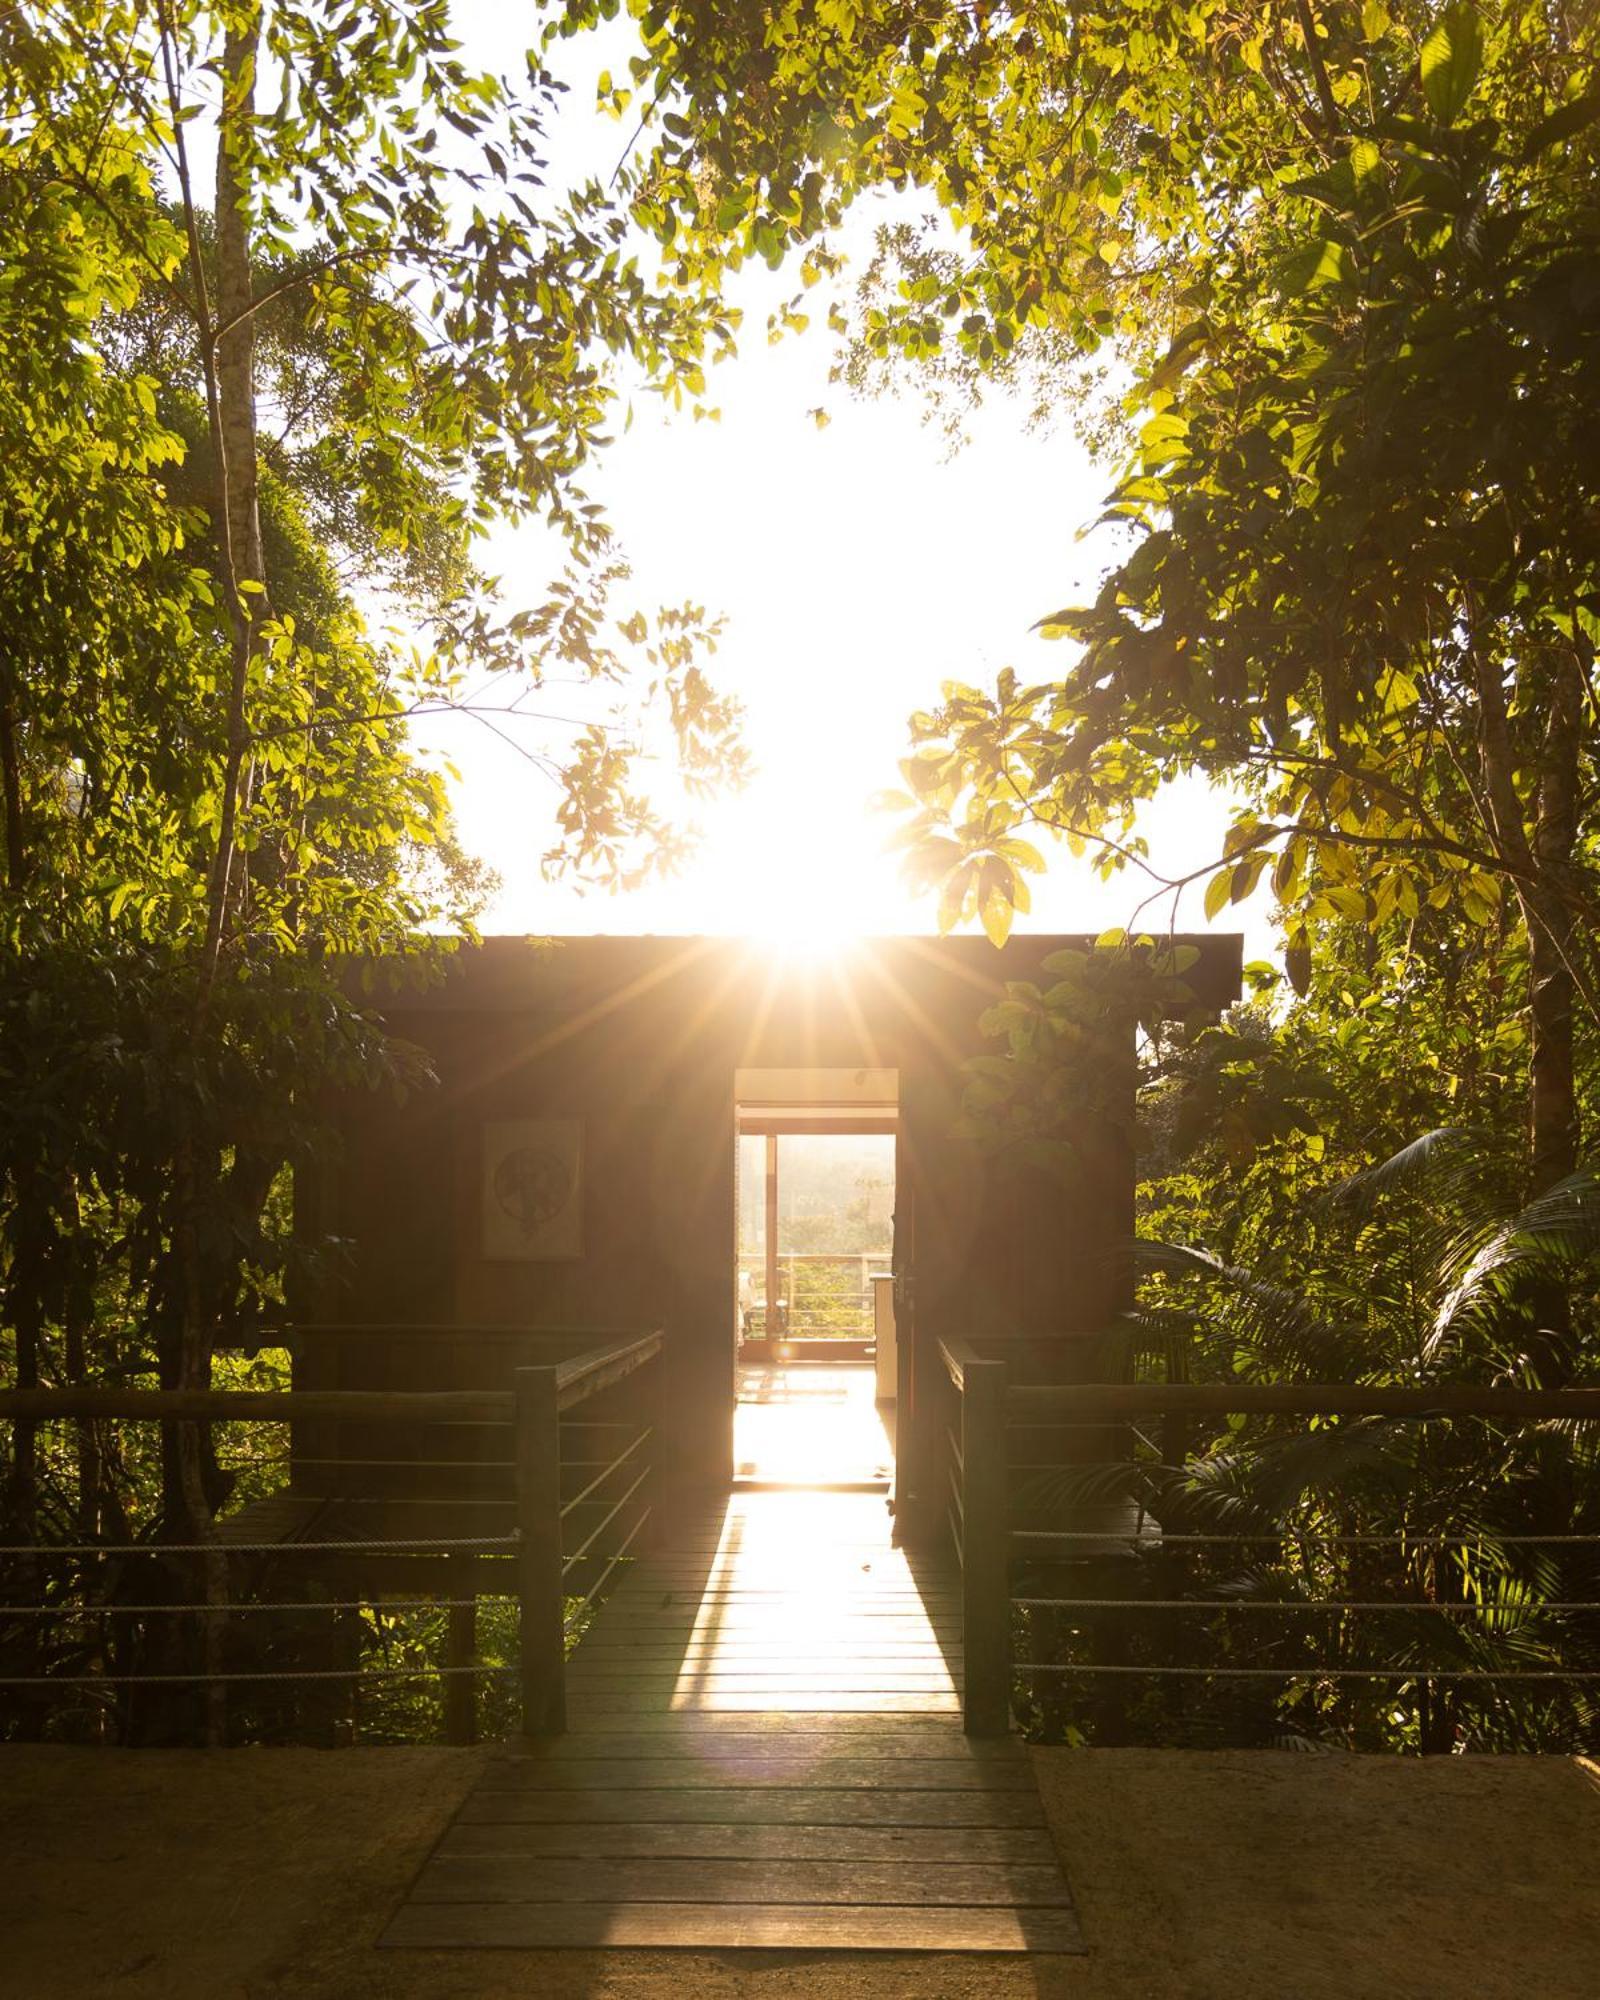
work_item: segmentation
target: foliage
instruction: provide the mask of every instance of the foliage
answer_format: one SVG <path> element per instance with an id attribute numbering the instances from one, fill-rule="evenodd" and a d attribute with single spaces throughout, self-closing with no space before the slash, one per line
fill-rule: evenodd
<path id="1" fill-rule="evenodd" d="M 716 628 L 696 606 L 620 617 L 612 597 L 626 571 L 584 483 L 626 385 L 692 399 L 732 326 L 718 305 L 646 280 L 600 187 L 548 192 L 542 153 L 558 82 L 536 58 L 518 81 L 476 75 L 459 59 L 449 6 L 124 6 L 112 0 L 9 6 L 0 20 L 0 1061 L 0 1259 L 6 1374 L 20 1385 L 97 1381 L 204 1386 L 220 1344 L 252 1339 L 335 1248 L 294 1227 L 288 1177 L 328 1144 L 327 1109 L 340 1091 L 411 1091 L 427 1082 L 418 1056 L 383 1033 L 357 969 L 379 959 L 421 980 L 471 927 L 484 876 L 455 843 L 442 773 L 415 754 L 411 718 L 454 707 L 518 735 L 549 672 L 620 683 L 636 665 L 696 788 L 738 777 L 737 711 L 705 677 Z M 215 1509 L 241 1496 L 217 1438 L 174 1424 L 148 1456 L 87 1425 L 69 1452 L 21 1420 L 11 1426 L 0 1519 L 22 1541 L 69 1518 L 83 1537 L 205 1538 Z M 569 756 L 527 751 L 559 788 L 559 860 L 612 880 L 673 859 L 682 839 L 634 784 L 631 741 L 599 724 Z M 556 528 L 568 565 L 541 601 L 505 604 L 477 559 L 489 523 L 534 516 Z M 216 200 L 203 199 L 194 155 L 216 144 Z"/>
<path id="2" fill-rule="evenodd" d="M 1053 1658 L 1211 1670 L 1217 1680 L 1065 1681 L 1039 1697 L 1038 1726 L 1100 1740 L 1267 1742 L 1298 1738 L 1372 1749 L 1586 1748 L 1594 1739 L 1593 1700 L 1579 1676 L 1600 1661 L 1597 1599 L 1595 1442 L 1586 1425 L 1483 1420 L 1174 1420 L 1111 1462 L 1036 1478 L 1030 1500 L 1046 1510 L 1133 1502 L 1171 1534 L 1222 1537 L 1214 1544 L 1153 1543 L 1129 1562 L 1105 1564 L 1095 1596 L 1181 1602 L 1179 1611 L 1038 1613 L 1029 1639 Z M 1590 1378 L 1600 1258 L 1596 1178 L 1583 1173 L 1512 1214 L 1503 1205 L 1517 1168 L 1492 1137 L 1446 1128 L 1312 1201 L 1314 1249 L 1238 1263 L 1192 1247 L 1148 1241 L 1141 1305 L 1106 1342 L 1106 1376 L 1179 1381 L 1532 1384 Z M 1551 1295 L 1583 1302 L 1574 1319 L 1551 1328 L 1537 1309 Z M 1370 1607 L 1333 1613 L 1294 1609 L 1322 1601 Z"/>
<path id="3" fill-rule="evenodd" d="M 1111 348 L 1131 384 L 1119 415 L 1136 448 L 1107 508 L 1121 549 L 1095 601 L 1045 614 L 1043 629 L 1080 649 L 1058 680 L 946 687 L 942 704 L 915 718 L 903 808 L 917 877 L 941 886 L 941 922 L 978 917 L 1001 938 L 1039 860 L 1021 835 L 1044 825 L 1109 872 L 1146 865 L 1138 808 L 1176 776 L 1221 779 L 1237 802 L 1223 855 L 1200 857 L 1181 882 L 1206 880 L 1209 914 L 1245 898 L 1270 871 L 1298 981 L 1323 924 L 1384 927 L 1440 910 L 1459 925 L 1521 932 L 1528 971 L 1530 1152 L 1536 1178 L 1556 1181 L 1578 1158 L 1571 1047 L 1575 995 L 1593 1012 L 1591 848 L 1596 590 L 1596 95 L 1588 25 L 1521 4 L 1154 6 L 795 5 L 777 10 L 640 3 L 632 86 L 648 95 L 631 182 L 635 213 L 682 282 L 711 283 L 744 258 L 800 248 L 807 281 L 833 269 L 832 241 L 849 206 L 873 188 L 924 192 L 938 213 L 882 237 L 866 317 L 851 329 L 859 356 L 891 355 L 943 382 L 1007 377 L 1029 349 L 1062 397 L 1085 385 L 1061 357 Z"/>

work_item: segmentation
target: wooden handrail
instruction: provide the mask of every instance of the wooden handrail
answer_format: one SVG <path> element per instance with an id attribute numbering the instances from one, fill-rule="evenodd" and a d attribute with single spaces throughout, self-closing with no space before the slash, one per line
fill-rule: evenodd
<path id="1" fill-rule="evenodd" d="M 1600 1387 L 1541 1390 L 1492 1389 L 1461 1385 L 1426 1387 L 1343 1384 L 1097 1384 L 1013 1385 L 1006 1392 L 1007 1414 L 1015 1416 L 1253 1415 L 1344 1416 L 1490 1416 L 1600 1421 Z"/>
<path id="2" fill-rule="evenodd" d="M 937 1343 L 939 1357 L 950 1379 L 958 1391 L 963 1390 L 966 1367 L 983 1359 L 967 1341 L 957 1336 L 941 1337 Z"/>
<path id="3" fill-rule="evenodd" d="M 0 1419 L 101 1419 L 211 1421 L 259 1421 L 346 1420 L 511 1423 L 515 1415 L 512 1392 L 480 1389 L 399 1391 L 384 1389 L 250 1391 L 228 1390 L 155 1390 L 80 1386 L 0 1391 Z M 659 1331 L 620 1339 L 555 1364 L 560 1408 L 566 1409 L 594 1395 L 658 1355 L 664 1338 Z"/>
<path id="4" fill-rule="evenodd" d="M 304 1334 L 321 1340 L 342 1337 L 368 1338 L 383 1337 L 444 1339 L 454 1336 L 555 1340 L 610 1343 L 639 1337 L 638 1328 L 578 1326 L 543 1326 L 512 1322 L 481 1323 L 380 1322 L 299 1322 L 261 1329 L 248 1337 L 266 1346 Z"/>
<path id="5" fill-rule="evenodd" d="M 389 1420 L 510 1424 L 515 1409 L 510 1391 L 285 1390 L 281 1391 L 189 1390 L 145 1390 L 93 1387 L 48 1388 L 0 1390 L 0 1419 L 20 1417 L 43 1421 L 59 1418 L 210 1421 Z"/>
<path id="6" fill-rule="evenodd" d="M 570 1408 L 621 1380 L 659 1355 L 663 1346 L 664 1334 L 657 1330 L 646 1334 L 621 1338 L 605 1346 L 555 1364 L 558 1406 L 562 1410 Z"/>
<path id="7" fill-rule="evenodd" d="M 516 1368 L 513 1375 L 516 1412 L 514 1489 L 519 1539 L 519 1665 L 523 1733 L 531 1738 L 555 1735 L 565 1729 L 565 1576 L 570 1566 L 562 1555 L 561 1413 L 627 1378 L 662 1353 L 664 1335 L 656 1331 L 617 1340 L 562 1362 Z M 634 1493 L 649 1470 L 649 1465 L 591 1534 L 582 1553 Z M 608 1470 L 632 1453 L 629 1445 Z"/>

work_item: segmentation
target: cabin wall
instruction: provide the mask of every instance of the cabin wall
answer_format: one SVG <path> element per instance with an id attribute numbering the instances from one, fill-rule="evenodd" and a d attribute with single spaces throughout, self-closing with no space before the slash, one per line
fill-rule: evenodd
<path id="1" fill-rule="evenodd" d="M 864 947 L 842 968 L 781 967 L 743 944 L 695 940 L 588 939 L 542 949 L 501 939 L 463 957 L 439 988 L 386 1006 L 390 1026 L 428 1051 L 439 1082 L 401 1106 L 351 1103 L 342 1115 L 343 1153 L 320 1190 L 319 1223 L 346 1247 L 308 1316 L 322 1320 L 666 1330 L 669 1345 L 659 1413 L 668 1462 L 679 1481 L 724 1485 L 730 1475 L 735 1316 L 734 1075 L 739 1068 L 894 1068 L 899 1077 L 901 1188 L 915 1249 L 908 1287 L 913 1385 L 941 1333 L 1012 1344 L 1026 1372 L 1075 1373 L 1071 1335 L 1100 1327 L 1125 1297 L 1126 1273 L 1116 1250 L 1132 1229 L 1132 1027 L 1126 1088 L 1114 1115 L 1080 1136 L 1084 1168 L 1070 1189 L 1049 1173 L 984 1157 L 956 1134 L 964 1059 L 984 1046 L 977 1019 L 1009 980 L 1040 977 L 1040 959 L 1064 940 L 1018 939 L 998 953 L 983 940 L 895 940 Z M 581 1254 L 527 1263 L 485 1257 L 481 1240 L 481 1130 L 486 1121 L 522 1117 L 577 1119 L 583 1130 Z M 509 1365 L 490 1344 L 454 1341 L 447 1349 L 410 1341 L 383 1368 L 416 1373 L 415 1387 L 464 1386 Z"/>

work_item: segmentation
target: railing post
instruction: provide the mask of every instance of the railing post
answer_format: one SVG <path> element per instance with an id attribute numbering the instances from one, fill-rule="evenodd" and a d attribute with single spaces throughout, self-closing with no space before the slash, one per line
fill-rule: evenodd
<path id="1" fill-rule="evenodd" d="M 565 1730 L 564 1601 L 562 1570 L 560 1450 L 557 1368 L 546 1366 L 514 1370 L 515 1408 L 514 1448 L 518 1537 L 519 1652 L 523 1733 L 528 1736 L 557 1735 Z"/>
<path id="2" fill-rule="evenodd" d="M 1007 1365 L 1003 1360 L 973 1360 L 966 1362 L 961 1400 L 963 1569 L 962 1574 L 964 1673 L 963 1726 L 966 1734 L 979 1737 L 1003 1736 L 1009 1732 L 1011 1667 L 1009 1530 L 1005 1422 Z"/>
<path id="3" fill-rule="evenodd" d="M 476 1618 L 477 1562 L 472 1553 L 459 1551 L 447 1557 L 443 1567 L 447 1582 L 446 1594 L 453 1601 L 446 1618 L 446 1664 L 450 1671 L 444 1682 L 443 1708 L 445 1741 L 453 1745 L 470 1745 L 476 1737 L 476 1678 L 470 1670 L 476 1662 Z"/>

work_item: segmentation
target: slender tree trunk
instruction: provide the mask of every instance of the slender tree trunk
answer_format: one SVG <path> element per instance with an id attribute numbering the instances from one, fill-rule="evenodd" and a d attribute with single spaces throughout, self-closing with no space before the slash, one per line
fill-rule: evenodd
<path id="1" fill-rule="evenodd" d="M 89 1378 L 88 1338 L 94 1319 L 95 1256 L 86 1241 L 79 1192 L 74 1175 L 67 1175 L 65 1213 L 73 1231 L 63 1319 L 65 1377 L 70 1385 L 86 1384 Z M 102 1475 L 99 1433 L 93 1419 L 79 1419 L 75 1425 L 77 1468 L 77 1528 L 81 1540 L 92 1541 L 99 1531 Z"/>
<path id="2" fill-rule="evenodd" d="M 226 31 L 223 60 L 224 93 L 219 119 L 217 230 L 218 291 L 227 304 L 214 313 L 186 143 L 177 41 L 167 0 L 159 0 L 164 72 L 174 134 L 174 150 L 213 465 L 214 518 L 224 599 L 232 640 L 225 722 L 217 843 L 208 877 L 207 920 L 197 991 L 196 1026 L 203 1029 L 216 983 L 233 887 L 238 815 L 249 741 L 246 708 L 250 667 L 267 612 L 264 562 L 259 526 L 253 370 L 253 288 L 247 188 L 253 141 L 255 69 L 262 16 L 258 5 L 234 20 Z"/>
<path id="3" fill-rule="evenodd" d="M 254 341 L 249 196 L 254 135 L 255 73 L 261 26 L 260 5 L 243 8 L 227 22 L 223 51 L 216 208 L 217 311 L 213 316 L 182 122 L 177 41 L 168 7 L 162 5 L 162 53 L 170 108 L 214 469 L 215 521 L 225 602 L 232 634 L 217 842 L 207 883 L 207 920 L 196 985 L 194 1030 L 198 1047 L 204 1048 L 236 886 L 238 823 L 248 755 L 247 697 L 250 671 L 268 611 L 259 518 L 253 363 Z M 175 1163 L 173 1252 L 179 1276 L 180 1372 L 185 1387 L 209 1387 L 213 1342 L 206 1306 L 209 1291 L 200 1248 L 199 1212 L 203 1196 L 196 1133 L 181 1141 Z M 176 1426 L 177 1469 L 194 1540 L 211 1540 L 211 1512 L 205 1488 L 206 1441 L 200 1425 Z M 219 1670 L 226 1581 L 224 1558 L 217 1552 L 204 1559 L 204 1652 L 208 1675 Z M 219 1741 L 225 1727 L 223 1691 L 214 1681 L 208 1686 L 207 1739 Z"/>
<path id="4" fill-rule="evenodd" d="M 27 854 L 23 812 L 21 770 L 16 694 L 13 676 L 8 666 L 0 672 L 0 797 L 3 801 L 5 824 L 5 852 L 7 885 L 14 895 L 24 889 L 27 871 Z"/>
<path id="5" fill-rule="evenodd" d="M 35 1177 L 23 1163 L 12 1162 L 17 1222 L 7 1302 L 15 1349 L 15 1387 L 34 1388 L 39 1385 L 38 1273 L 31 1269 L 36 1230 L 29 1220 L 35 1209 Z M 6 884 L 15 895 L 25 884 L 27 857 L 22 811 L 22 793 L 14 686 L 9 665 L 0 674 L 0 788 L 5 818 Z M 37 1469 L 37 1426 L 29 1419 L 17 1419 L 12 1428 L 12 1458 L 6 1482 L 5 1512 L 23 1541 L 32 1539 L 36 1517 Z"/>
<path id="6" fill-rule="evenodd" d="M 1516 783 L 1517 753 L 1512 740 L 1506 692 L 1499 665 L 1474 644 L 1472 655 L 1479 697 L 1479 750 L 1492 840 L 1512 876 L 1528 936 L 1531 1028 L 1528 1117 L 1530 1176 L 1534 1192 L 1542 1191 L 1575 1169 L 1578 1150 L 1578 1125 L 1573 1054 L 1573 1024 L 1577 944 L 1571 876 L 1577 826 L 1582 683 L 1577 661 L 1569 652 L 1554 658 L 1543 694 L 1546 720 L 1538 757 L 1538 789 L 1532 812 L 1533 837 Z"/>
<path id="7" fill-rule="evenodd" d="M 266 574 L 259 515 L 259 483 L 254 368 L 253 274 L 248 184 L 250 154 L 253 144 L 255 76 L 260 34 L 260 13 L 258 8 L 227 31 L 223 60 L 224 112 L 220 122 L 216 177 L 217 296 L 215 358 L 221 436 L 223 497 L 228 523 L 227 541 L 236 582 L 264 593 Z M 252 623 L 259 625 L 262 606 L 251 604 Z"/>
<path id="8" fill-rule="evenodd" d="M 1528 898 L 1531 1026 L 1530 1081 L 1530 1146 L 1533 1189 L 1539 1193 L 1574 1171 L 1578 1163 L 1579 1130 L 1574 1063 L 1575 956 L 1581 947 L 1569 892 L 1579 815 L 1579 753 L 1583 692 L 1577 661 L 1565 650 L 1554 661 L 1542 747 L 1538 804 L 1532 847 L 1540 888 Z"/>

